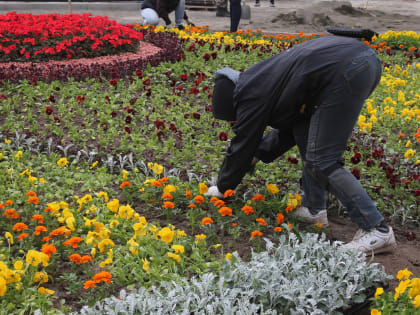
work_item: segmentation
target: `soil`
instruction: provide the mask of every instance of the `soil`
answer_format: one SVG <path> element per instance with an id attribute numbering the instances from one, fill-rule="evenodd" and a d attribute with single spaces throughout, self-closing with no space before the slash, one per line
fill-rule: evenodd
<path id="1" fill-rule="evenodd" d="M 239 25 L 239 29 L 262 30 L 263 33 L 273 34 L 286 33 L 326 33 L 328 28 L 333 26 L 340 27 L 368 28 L 382 34 L 389 30 L 399 31 L 408 30 L 420 32 L 420 1 L 412 0 L 388 1 L 389 0 L 375 1 L 360 0 L 356 1 L 337 1 L 299 0 L 295 1 L 275 0 L 275 7 L 271 9 L 269 0 L 261 0 L 261 7 L 254 7 L 254 0 L 248 0 L 243 7 L 243 16 Z M 197 25 L 209 25 L 209 31 L 228 31 L 230 26 L 230 17 L 215 17 L 215 11 L 192 9 L 188 9 L 187 13 L 191 21 Z"/>

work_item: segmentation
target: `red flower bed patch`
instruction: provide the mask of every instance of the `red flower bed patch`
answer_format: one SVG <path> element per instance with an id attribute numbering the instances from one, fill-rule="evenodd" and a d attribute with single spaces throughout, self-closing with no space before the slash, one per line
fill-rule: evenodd
<path id="1" fill-rule="evenodd" d="M 30 61 L 35 62 L 53 60 L 64 60 L 87 57 L 94 57 L 118 54 L 124 52 L 133 52 L 137 51 L 142 34 L 128 27 L 122 25 L 105 17 L 99 16 L 94 17 L 90 14 L 70 14 L 66 15 L 52 14 L 35 15 L 29 14 L 19 14 L 12 12 L 0 16 L 0 62 Z"/>
<path id="2" fill-rule="evenodd" d="M 143 69 L 149 64 L 155 66 L 164 61 L 174 62 L 178 61 L 182 58 L 184 53 L 180 39 L 172 33 L 166 32 L 154 33 L 153 30 L 142 30 L 139 34 L 143 36 L 146 42 L 142 42 L 141 47 L 136 51 L 132 53 L 127 53 L 119 55 L 77 59 L 65 61 L 33 62 L 18 62 L 0 63 L 0 80 L 4 81 L 17 82 L 23 80 L 27 80 L 35 83 L 37 81 L 46 81 L 48 82 L 56 80 L 65 81 L 71 78 L 81 81 L 87 78 L 97 78 L 116 79 L 130 75 Z"/>

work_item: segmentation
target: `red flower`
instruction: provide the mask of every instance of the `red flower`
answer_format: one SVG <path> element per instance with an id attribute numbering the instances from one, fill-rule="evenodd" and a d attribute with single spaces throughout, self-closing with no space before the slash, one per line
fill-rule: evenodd
<path id="1" fill-rule="evenodd" d="M 207 61 L 211 59 L 211 55 L 207 53 L 206 52 L 203 56 L 203 58 L 206 62 Z"/>
<path id="2" fill-rule="evenodd" d="M 188 74 L 185 73 L 180 75 L 180 79 L 185 82 L 185 80 L 186 82 L 188 78 Z"/>
<path id="3" fill-rule="evenodd" d="M 201 116 L 200 115 L 199 113 L 195 112 L 193 114 L 193 118 L 197 119 L 198 120 L 199 120 Z"/>
<path id="4" fill-rule="evenodd" d="M 53 109 L 49 106 L 48 105 L 45 109 L 45 113 L 48 115 L 51 115 L 53 113 Z"/>
<path id="5" fill-rule="evenodd" d="M 356 168 L 353 168 L 351 172 L 359 181 L 360 178 L 360 170 Z"/>
<path id="6" fill-rule="evenodd" d="M 163 121 L 157 120 L 153 122 L 155 123 L 154 124 L 157 129 L 163 129 L 161 130 L 165 129 L 165 125 Z"/>
<path id="7" fill-rule="evenodd" d="M 131 134 L 131 129 L 129 127 L 125 127 L 124 130 L 129 134 Z"/>
<path id="8" fill-rule="evenodd" d="M 219 140 L 222 141 L 227 141 L 228 139 L 228 133 L 224 132 L 220 132 L 219 135 Z"/>

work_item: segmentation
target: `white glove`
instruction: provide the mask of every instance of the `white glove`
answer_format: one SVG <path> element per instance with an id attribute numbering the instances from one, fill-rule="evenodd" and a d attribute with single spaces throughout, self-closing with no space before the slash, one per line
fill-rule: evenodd
<path id="1" fill-rule="evenodd" d="M 219 191 L 217 186 L 212 186 L 207 190 L 209 191 L 203 194 L 206 196 L 214 196 L 220 198 L 224 198 L 224 194 L 223 194 Z"/>

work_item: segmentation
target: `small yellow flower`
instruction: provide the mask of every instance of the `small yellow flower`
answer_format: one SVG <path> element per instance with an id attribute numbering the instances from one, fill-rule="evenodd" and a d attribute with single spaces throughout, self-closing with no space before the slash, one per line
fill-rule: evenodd
<path id="1" fill-rule="evenodd" d="M 267 188 L 268 192 L 272 194 L 277 194 L 279 191 L 278 187 L 274 184 L 268 184 L 266 188 Z"/>
<path id="2" fill-rule="evenodd" d="M 23 152 L 22 151 L 18 151 L 15 156 L 16 160 L 18 160 L 19 161 L 23 154 Z"/>
<path id="3" fill-rule="evenodd" d="M 3 155 L 0 151 L 0 159 L 2 159 Z"/>
<path id="4" fill-rule="evenodd" d="M 411 273 L 407 268 L 403 270 L 399 270 L 397 274 L 397 278 L 398 280 L 407 279 L 412 275 L 413 275 L 412 271 Z"/>
<path id="5" fill-rule="evenodd" d="M 173 185 L 166 185 L 163 189 L 164 194 L 169 194 L 173 192 L 176 192 L 177 188 Z"/>
<path id="6" fill-rule="evenodd" d="M 96 167 L 98 163 L 98 161 L 95 161 L 95 163 L 94 161 L 90 167 L 90 169 L 92 169 Z"/>
<path id="7" fill-rule="evenodd" d="M 123 175 L 123 180 L 127 180 L 128 178 L 128 170 L 127 172 L 124 168 L 122 171 Z"/>
<path id="8" fill-rule="evenodd" d="M 46 273 L 42 272 L 36 272 L 33 279 L 34 282 L 39 282 L 40 284 L 48 282 L 48 275 Z"/>
<path id="9" fill-rule="evenodd" d="M 11 245 L 14 244 L 14 239 L 11 233 L 10 232 L 6 232 L 5 235 L 6 239 L 7 239 L 9 244 Z"/>
<path id="10" fill-rule="evenodd" d="M 225 258 L 231 261 L 232 263 L 232 256 L 233 258 L 232 253 L 227 253 L 225 256 Z"/>
<path id="11" fill-rule="evenodd" d="M 371 315 L 381 315 L 382 313 L 376 309 L 372 309 L 371 311 Z"/>
<path id="12" fill-rule="evenodd" d="M 57 165 L 61 167 L 64 167 L 68 164 L 68 160 L 65 158 L 61 158 L 57 161 Z"/>
<path id="13" fill-rule="evenodd" d="M 114 212 L 114 213 L 118 211 L 119 207 L 119 200 L 117 199 L 113 199 L 113 200 L 107 203 L 107 207 L 110 211 Z"/>
<path id="14" fill-rule="evenodd" d="M 380 288 L 377 288 L 375 293 L 374 295 L 375 299 L 378 299 L 384 292 L 383 288 L 382 287 L 378 287 Z"/>
<path id="15" fill-rule="evenodd" d="M 10 145 L 11 141 L 10 140 L 6 138 L 4 141 L 6 144 Z"/>
<path id="16" fill-rule="evenodd" d="M 171 248 L 177 253 L 184 253 L 185 249 L 184 250 L 184 246 L 180 245 L 172 245 Z"/>
<path id="17" fill-rule="evenodd" d="M 413 304 L 415 308 L 419 308 L 420 306 L 420 295 L 417 295 L 413 301 L 412 304 Z"/>
<path id="18" fill-rule="evenodd" d="M 22 270 L 24 262 L 23 264 L 23 261 L 19 260 L 15 262 L 14 265 L 14 269 L 17 270 Z"/>
<path id="19" fill-rule="evenodd" d="M 142 258 L 143 265 L 142 269 L 143 267 L 143 271 L 144 270 L 148 273 L 150 273 L 150 268 L 148 260 L 145 257 L 143 260 Z"/>
<path id="20" fill-rule="evenodd" d="M 407 148 L 411 146 L 411 142 L 412 141 L 408 140 L 405 146 L 406 148 L 407 146 Z"/>
<path id="21" fill-rule="evenodd" d="M 208 192 L 208 186 L 204 183 L 199 183 L 199 188 L 200 194 L 204 194 Z"/>
<path id="22" fill-rule="evenodd" d="M 43 287 L 39 287 L 38 290 L 38 292 L 42 293 L 43 295 L 47 294 L 52 295 L 56 292 L 55 291 L 48 289 L 47 289 Z"/>
<path id="23" fill-rule="evenodd" d="M 171 253 L 166 254 L 171 258 L 178 262 L 178 263 L 181 262 L 181 257 L 179 255 Z"/>
<path id="24" fill-rule="evenodd" d="M 171 228 L 165 227 L 159 231 L 157 235 L 161 238 L 162 241 L 168 243 L 168 244 L 172 242 L 175 232 L 170 229 Z"/>

